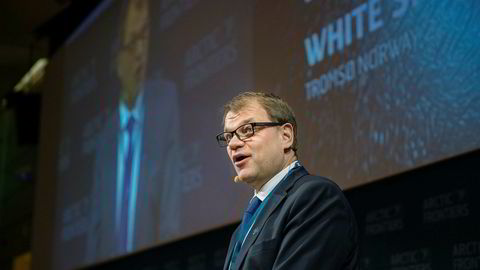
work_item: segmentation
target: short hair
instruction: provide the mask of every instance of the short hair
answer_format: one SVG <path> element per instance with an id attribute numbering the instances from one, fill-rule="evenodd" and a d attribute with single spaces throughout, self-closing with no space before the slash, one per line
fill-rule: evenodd
<path id="1" fill-rule="evenodd" d="M 234 112 L 238 112 L 250 104 L 251 101 L 255 101 L 259 103 L 265 110 L 267 114 L 271 121 L 290 123 L 293 126 L 294 138 L 291 148 L 297 155 L 297 125 L 295 116 L 293 111 L 289 105 L 283 100 L 278 96 L 272 93 L 259 92 L 247 91 L 249 92 L 244 92 L 234 97 L 228 102 L 223 107 L 224 111 L 222 123 L 224 125 L 226 116 L 230 111 Z"/>

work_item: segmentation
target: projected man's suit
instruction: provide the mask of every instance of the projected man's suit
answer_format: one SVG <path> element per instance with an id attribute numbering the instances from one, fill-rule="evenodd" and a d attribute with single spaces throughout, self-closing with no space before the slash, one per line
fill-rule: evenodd
<path id="1" fill-rule="evenodd" d="M 118 105 L 108 118 L 98 139 L 91 197 L 91 215 L 86 246 L 86 261 L 91 262 L 147 247 L 176 234 L 179 226 L 179 211 L 175 210 L 179 204 L 180 191 L 178 152 L 178 114 L 176 89 L 173 83 L 161 78 L 146 77 L 149 38 L 148 13 L 148 0 L 132 0 L 125 4 L 125 19 L 121 33 L 120 47 L 116 56 L 116 74 L 120 83 L 118 94 Z"/>

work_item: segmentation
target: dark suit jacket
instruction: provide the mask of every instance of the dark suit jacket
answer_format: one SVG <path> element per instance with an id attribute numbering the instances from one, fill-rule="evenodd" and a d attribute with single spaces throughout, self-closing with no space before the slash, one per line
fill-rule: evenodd
<path id="1" fill-rule="evenodd" d="M 181 182 L 179 178 L 179 157 L 178 142 L 179 132 L 178 127 L 179 121 L 176 91 L 174 84 L 160 79 L 146 81 L 143 95 L 144 107 L 144 118 L 136 204 L 133 249 L 145 248 L 167 238 L 175 236 L 179 227 L 180 219 L 178 208 L 180 202 Z M 108 119 L 98 140 L 91 197 L 91 208 L 90 221 L 87 238 L 85 263 L 90 263 L 119 255 L 116 244 L 115 223 L 117 168 L 117 144 L 120 127 L 118 108 L 115 108 Z"/>
<path id="2" fill-rule="evenodd" d="M 236 263 L 231 269 L 286 269 L 290 270 L 303 269 L 356 269 L 358 252 L 357 241 L 357 230 L 355 218 L 349 204 L 338 186 L 326 178 L 311 175 L 302 167 L 298 167 L 290 176 L 282 181 L 276 186 L 252 227 L 236 259 Z M 228 269 L 236 237 L 239 230 L 238 227 L 232 237 L 228 251 L 224 269 Z"/>

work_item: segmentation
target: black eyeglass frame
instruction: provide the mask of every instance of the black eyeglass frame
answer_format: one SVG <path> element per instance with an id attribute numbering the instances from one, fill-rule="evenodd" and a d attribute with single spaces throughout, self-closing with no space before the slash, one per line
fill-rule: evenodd
<path id="1" fill-rule="evenodd" d="M 270 127 L 277 126 L 281 126 L 289 122 L 250 122 L 252 123 L 247 123 L 242 125 L 238 127 L 233 131 L 229 132 L 223 132 L 216 135 L 216 139 L 220 147 L 227 147 L 229 143 L 229 141 L 223 140 L 222 137 L 225 134 L 231 134 L 233 140 L 233 136 L 237 136 L 238 139 L 242 141 L 255 135 L 255 127 L 259 126 Z M 252 129 L 252 133 L 250 136 L 241 138 L 241 136 L 237 134 L 237 130 L 247 125 L 251 125 Z"/>

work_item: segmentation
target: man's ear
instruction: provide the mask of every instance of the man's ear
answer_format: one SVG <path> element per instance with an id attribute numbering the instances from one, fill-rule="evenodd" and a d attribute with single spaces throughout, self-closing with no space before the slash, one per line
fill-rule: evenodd
<path id="1" fill-rule="evenodd" d="M 281 132 L 283 146 L 284 150 L 286 150 L 291 149 L 294 141 L 294 129 L 292 124 L 290 123 L 285 123 L 285 124 L 281 126 Z"/>

